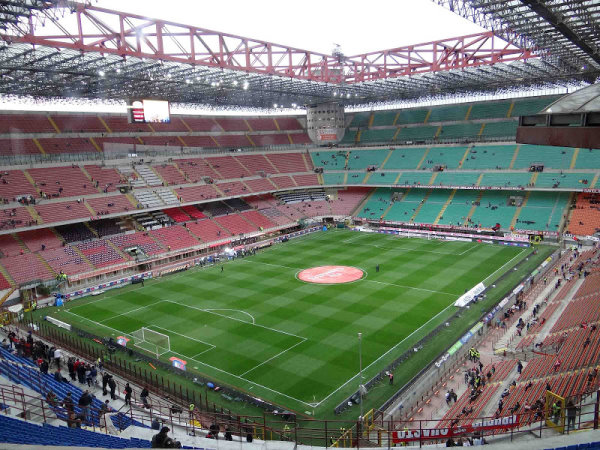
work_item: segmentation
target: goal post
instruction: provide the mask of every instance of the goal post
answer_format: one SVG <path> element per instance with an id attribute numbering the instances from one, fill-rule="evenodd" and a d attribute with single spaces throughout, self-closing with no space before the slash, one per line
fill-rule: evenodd
<path id="1" fill-rule="evenodd" d="M 168 335 L 150 329 L 143 326 L 142 328 L 132 333 L 132 337 L 134 338 L 134 346 L 156 355 L 157 359 L 162 355 L 171 351 L 170 343 L 170 339 Z"/>

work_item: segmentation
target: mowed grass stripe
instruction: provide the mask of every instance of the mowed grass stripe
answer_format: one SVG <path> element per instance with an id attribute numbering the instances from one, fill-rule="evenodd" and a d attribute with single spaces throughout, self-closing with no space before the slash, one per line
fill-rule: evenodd
<path id="1" fill-rule="evenodd" d="M 65 320 L 104 335 L 114 334 L 117 330 L 130 333 L 144 326 L 171 330 L 171 347 L 176 353 L 197 361 L 189 364 L 209 376 L 248 389 L 268 399 L 290 402 L 290 398 L 307 403 L 325 398 L 357 374 L 357 332 L 363 332 L 363 365 L 371 364 L 407 337 L 413 342 L 452 313 L 454 307 L 431 319 L 454 302 L 456 298 L 515 257 L 521 249 L 472 243 L 430 241 L 377 234 L 337 231 L 316 234 L 263 251 L 254 256 L 225 264 L 223 274 L 219 266 L 170 276 L 158 281 L 149 282 L 145 288 L 110 292 L 100 301 L 84 299 L 66 306 L 79 316 L 68 315 Z M 367 272 L 365 280 L 349 284 L 325 286 L 304 283 L 294 278 L 300 269 L 328 264 L 358 266 Z M 251 315 L 259 325 L 290 334 L 261 330 L 251 324 Z M 218 312 L 230 318 L 210 314 L 209 309 L 231 309 Z M 393 351 L 399 352 L 411 344 L 407 341 Z M 380 273 L 374 272 L 377 264 L 381 266 Z"/>

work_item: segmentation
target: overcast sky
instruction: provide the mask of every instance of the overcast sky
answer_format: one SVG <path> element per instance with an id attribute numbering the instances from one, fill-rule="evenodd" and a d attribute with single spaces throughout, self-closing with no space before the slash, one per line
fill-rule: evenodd
<path id="1" fill-rule="evenodd" d="M 438 5 L 428 0 L 250 0 L 98 0 L 94 5 L 123 11 L 253 38 L 313 51 L 330 54 L 335 44 L 340 44 L 345 55 L 351 55 L 481 32 L 482 28 Z"/>

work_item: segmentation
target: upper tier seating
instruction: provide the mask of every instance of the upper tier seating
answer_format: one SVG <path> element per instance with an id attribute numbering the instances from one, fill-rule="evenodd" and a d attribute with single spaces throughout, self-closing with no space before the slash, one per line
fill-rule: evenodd
<path id="1" fill-rule="evenodd" d="M 9 201 L 13 201 L 13 199 L 17 197 L 31 195 L 29 196 L 37 197 L 38 193 L 36 189 L 29 181 L 21 170 L 3 170 L 0 174 L 0 199 L 5 199 Z"/>
<path id="2" fill-rule="evenodd" d="M 535 186 L 539 188 L 567 188 L 584 189 L 590 187 L 591 182 L 595 174 L 583 172 L 575 173 L 551 173 L 545 172 L 539 174 L 535 183 Z"/>
<path id="3" fill-rule="evenodd" d="M 233 148 L 247 147 L 251 147 L 252 145 L 250 141 L 246 135 L 218 135 L 212 137 L 217 143 L 220 147 Z"/>
<path id="4" fill-rule="evenodd" d="M 546 96 L 542 97 L 532 97 L 524 99 L 514 99 L 514 106 L 511 112 L 510 117 L 516 117 L 524 115 L 532 115 L 538 113 L 558 99 L 561 96 Z"/>
<path id="5" fill-rule="evenodd" d="M 35 206 L 35 209 L 45 223 L 55 223 L 68 220 L 81 219 L 88 218 L 92 215 L 83 202 L 71 201 L 55 203 L 48 203 Z"/>
<path id="6" fill-rule="evenodd" d="M 480 135 L 486 138 L 514 138 L 518 126 L 518 122 L 514 120 L 505 121 L 495 122 L 486 123 L 482 130 Z"/>
<path id="7" fill-rule="evenodd" d="M 390 128 L 386 129 L 367 129 L 362 131 L 360 135 L 360 142 L 370 142 L 387 143 L 391 142 L 396 134 L 397 130 L 394 128 Z"/>
<path id="8" fill-rule="evenodd" d="M 219 125 L 223 131 L 242 131 L 249 132 L 250 130 L 245 120 L 244 119 L 236 118 L 230 117 L 232 118 L 216 118 L 215 120 Z"/>
<path id="9" fill-rule="evenodd" d="M 527 187 L 530 183 L 532 178 L 532 174 L 528 172 L 507 173 L 499 172 L 484 172 L 479 186 L 489 186 L 512 187 Z"/>
<path id="10" fill-rule="evenodd" d="M 238 214 L 228 214 L 230 215 L 220 216 L 214 219 L 220 226 L 225 228 L 230 231 L 232 235 L 236 235 L 249 233 L 258 231 L 258 228 L 245 220 Z"/>
<path id="11" fill-rule="evenodd" d="M 298 186 L 318 186 L 319 182 L 318 178 L 316 174 L 308 174 L 306 175 L 293 175 L 292 177 L 295 182 Z"/>
<path id="12" fill-rule="evenodd" d="M 144 146 L 145 145 L 172 147 L 176 149 L 182 146 L 181 141 L 175 136 L 140 136 Z"/>
<path id="13" fill-rule="evenodd" d="M 216 198 L 220 197 L 215 189 L 214 185 L 198 185 L 191 187 L 182 187 L 175 190 L 176 193 L 182 202 L 198 202 Z"/>
<path id="14" fill-rule="evenodd" d="M 436 122 L 459 121 L 465 120 L 468 111 L 470 106 L 469 104 L 458 104 L 454 105 L 435 106 L 431 108 L 431 112 L 428 121 L 429 123 Z"/>
<path id="15" fill-rule="evenodd" d="M 11 234 L 6 234 L 4 235 L 0 235 L 0 257 L 4 257 L 18 255 L 25 252 L 17 239 Z"/>
<path id="16" fill-rule="evenodd" d="M 105 127 L 96 115 L 84 114 L 52 114 L 51 118 L 62 133 L 73 133 L 96 132 L 104 133 L 108 130 Z"/>
<path id="17" fill-rule="evenodd" d="M 433 184 L 441 186 L 466 186 L 468 187 L 476 185 L 480 174 L 471 172 L 439 172 L 435 178 Z"/>
<path id="18" fill-rule="evenodd" d="M 277 131 L 278 127 L 273 118 L 268 118 L 252 118 L 246 119 L 247 123 L 252 131 Z"/>
<path id="19" fill-rule="evenodd" d="M 396 136 L 396 141 L 418 141 L 429 140 L 433 139 L 436 135 L 438 131 L 439 127 L 426 125 L 427 126 L 406 127 L 400 128 L 399 132 Z M 362 136 L 361 139 L 362 142 Z"/>
<path id="20" fill-rule="evenodd" d="M 92 143 L 89 138 L 40 138 L 38 140 L 45 153 L 55 154 L 64 153 L 78 153 L 97 152 L 96 148 Z"/>
<path id="21" fill-rule="evenodd" d="M 277 117 L 274 119 L 278 125 L 280 130 L 301 130 L 303 129 L 300 123 L 297 118 L 293 117 Z"/>
<path id="22" fill-rule="evenodd" d="M 543 164 L 546 168 L 561 169 L 565 169 L 569 168 L 573 157 L 574 149 L 566 147 L 536 146 L 538 145 L 521 145 L 517 156 L 514 163 L 514 169 L 524 168 L 528 168 L 533 164 Z"/>
<path id="23" fill-rule="evenodd" d="M 280 176 L 278 177 L 271 177 L 270 180 L 275 184 L 278 189 L 283 189 L 293 187 L 297 186 L 296 185 L 291 176 Z"/>
<path id="24" fill-rule="evenodd" d="M 27 154 L 32 155 L 40 155 L 41 153 L 40 149 L 35 143 L 33 139 L 27 139 L 12 138 L 8 139 L 0 139 L 0 155 L 7 156 Z"/>
<path id="25" fill-rule="evenodd" d="M 276 145 L 289 145 L 290 143 L 289 139 L 287 134 L 251 134 L 247 136 L 255 146 L 260 147 L 266 147 Z"/>
<path id="26" fill-rule="evenodd" d="M 427 149 L 422 147 L 420 148 L 402 148 L 394 149 L 391 155 L 384 165 L 385 169 L 416 169 L 423 158 Z"/>
<path id="27" fill-rule="evenodd" d="M 389 150 L 385 149 L 381 150 L 372 150 L 349 152 L 347 168 L 349 170 L 357 170 L 366 169 L 371 166 L 380 167 L 385 159 L 389 155 Z"/>
<path id="28" fill-rule="evenodd" d="M 244 183 L 250 188 L 252 192 L 266 192 L 271 191 L 276 188 L 267 178 L 257 178 L 259 179 L 245 180 L 244 179 Z"/>
<path id="29" fill-rule="evenodd" d="M 316 152 L 309 152 L 314 166 L 317 167 L 322 167 L 326 170 L 344 170 L 346 167 L 346 161 L 347 153 L 345 150 L 329 151 L 324 151 L 320 150 Z"/>
<path id="30" fill-rule="evenodd" d="M 168 164 L 153 166 L 154 170 L 160 175 L 167 185 L 175 185 L 186 184 L 187 181 L 179 170 L 175 166 Z"/>
<path id="31" fill-rule="evenodd" d="M 255 154 L 251 155 L 237 155 L 233 158 L 238 161 L 251 175 L 256 175 L 261 171 L 266 174 L 277 173 L 277 170 L 271 165 L 269 161 L 264 155 L 260 154 Z"/>
<path id="32" fill-rule="evenodd" d="M 99 192 L 78 166 L 39 168 L 27 169 L 28 174 L 32 177 L 35 182 L 38 189 L 50 197 L 58 196 L 65 197 L 69 197 L 96 194 Z"/>
<path id="33" fill-rule="evenodd" d="M 221 127 L 216 123 L 214 119 L 209 117 L 191 116 L 187 116 L 182 118 L 182 120 L 192 131 L 197 132 L 218 132 L 222 131 Z M 214 142 L 212 146 L 215 146 Z"/>
<path id="34" fill-rule="evenodd" d="M 157 239 L 162 245 L 165 248 L 169 251 L 192 247 L 199 245 L 199 241 L 192 236 L 187 229 L 179 225 L 166 227 L 150 231 L 150 235 Z"/>
<path id="35" fill-rule="evenodd" d="M 208 148 L 217 146 L 216 142 L 209 136 L 183 136 L 181 138 L 187 147 L 199 147 Z"/>
<path id="36" fill-rule="evenodd" d="M 219 183 L 215 186 L 222 192 L 225 197 L 242 195 L 247 194 L 251 191 L 241 182 L 236 181 L 234 182 L 229 182 Z"/>
<path id="37" fill-rule="evenodd" d="M 44 259 L 52 268 L 56 273 L 63 272 L 68 275 L 70 275 L 92 271 L 94 268 L 85 261 L 78 252 L 77 252 L 70 246 L 66 246 L 44 251 L 41 255 Z"/>
<path id="38" fill-rule="evenodd" d="M 440 165 L 450 169 L 454 169 L 458 168 L 460 162 L 464 156 L 467 149 L 467 147 L 432 147 L 426 155 L 426 159 L 419 168 L 432 168 L 435 166 Z"/>
<path id="39" fill-rule="evenodd" d="M 17 234 L 19 238 L 31 252 L 42 250 L 40 249 L 43 244 L 47 250 L 61 247 L 63 243 L 53 231 L 49 228 L 43 228 L 41 229 L 33 230 L 21 232 Z"/>
<path id="40" fill-rule="evenodd" d="M 11 208 L 0 210 L 0 229 L 13 229 L 17 227 L 22 227 L 26 226 L 35 225 L 36 222 L 31 215 L 26 207 L 19 207 L 15 208 Z"/>
<path id="41" fill-rule="evenodd" d="M 221 157 L 212 157 L 204 159 L 211 165 L 215 172 L 219 174 L 221 179 L 230 179 L 241 178 L 252 175 L 238 160 L 231 156 L 225 156 Z"/>
<path id="42" fill-rule="evenodd" d="M 121 176 L 117 170 L 113 168 L 107 168 L 94 165 L 87 165 L 83 167 L 92 178 L 92 183 L 97 183 L 98 188 L 103 192 L 112 192 L 117 190 L 117 185 L 121 184 Z"/>
<path id="43" fill-rule="evenodd" d="M 157 132 L 187 132 L 189 131 L 184 122 L 183 122 L 181 117 L 175 116 L 171 116 L 171 121 L 168 123 L 156 123 L 148 124 L 150 128 Z"/>
<path id="44" fill-rule="evenodd" d="M 151 132 L 151 130 L 147 124 L 139 123 L 129 123 L 126 115 L 101 115 L 100 117 L 108 127 L 111 132 Z"/>
<path id="45" fill-rule="evenodd" d="M 280 173 L 284 173 L 305 172 L 314 170 L 310 162 L 310 158 L 306 157 L 307 161 L 303 158 L 304 154 L 298 153 L 277 153 L 275 154 L 269 154 L 265 155 L 274 167 L 275 166 Z"/>
<path id="46" fill-rule="evenodd" d="M 345 173 L 324 173 L 323 176 L 324 181 L 325 185 L 343 185 L 347 175 L 349 174 Z M 353 181 L 349 181 L 349 182 L 353 182 L 357 180 L 351 180 Z M 362 179 L 362 173 L 360 178 Z"/>
<path id="47" fill-rule="evenodd" d="M 125 212 L 136 209 L 135 207 L 125 195 L 118 195 L 99 197 L 87 199 L 84 201 L 98 214 Z"/>
<path id="48" fill-rule="evenodd" d="M 182 170 L 184 174 L 192 183 L 196 183 L 202 181 L 203 177 L 209 177 L 213 179 L 219 179 L 220 177 L 211 167 L 206 160 L 199 158 L 194 158 L 192 159 L 181 159 L 176 161 L 176 165 Z"/>
<path id="49" fill-rule="evenodd" d="M 438 139 L 443 140 L 443 139 L 462 140 L 466 139 L 470 140 L 480 135 L 482 127 L 482 124 L 478 123 L 460 123 L 456 124 L 444 125 L 438 135 Z"/>
<path id="50" fill-rule="evenodd" d="M 510 101 L 503 100 L 501 101 L 494 101 L 480 102 L 474 103 L 468 118 L 472 120 L 477 119 L 503 118 L 508 116 L 509 109 L 512 102 Z"/>
<path id="51" fill-rule="evenodd" d="M 205 219 L 195 222 L 189 222 L 187 225 L 188 229 L 199 239 L 204 242 L 211 242 L 223 239 L 231 235 L 228 230 L 226 230 L 218 225 L 210 219 Z"/>
<path id="52" fill-rule="evenodd" d="M 308 134 L 304 133 L 293 133 L 295 134 L 291 134 L 287 135 L 291 138 L 293 144 L 302 144 L 300 145 L 312 144 L 312 142 Z"/>
<path id="53" fill-rule="evenodd" d="M 577 197 L 575 209 L 573 209 L 571 219 L 568 228 L 569 233 L 584 236 L 591 236 L 600 231 L 600 197 L 598 194 L 578 193 Z"/>
<path id="54" fill-rule="evenodd" d="M 0 262 L 12 278 L 17 284 L 24 284 L 34 280 L 50 280 L 54 278 L 54 276 L 47 267 L 36 254 L 32 253 L 24 253 L 26 254 L 13 256 L 6 258 L 2 258 Z"/>
<path id="55" fill-rule="evenodd" d="M 495 146 L 477 145 L 472 148 L 462 165 L 462 169 L 507 169 L 509 166 L 513 157 L 517 145 L 503 145 Z"/>
<path id="56" fill-rule="evenodd" d="M 0 114 L 0 133 L 5 134 L 42 133 L 55 133 L 56 131 L 48 119 L 46 115 L 40 114 Z"/>
<path id="57" fill-rule="evenodd" d="M 574 168 L 576 169 L 580 169 L 599 168 L 600 166 L 599 150 L 595 149 L 580 149 L 578 153 Z"/>

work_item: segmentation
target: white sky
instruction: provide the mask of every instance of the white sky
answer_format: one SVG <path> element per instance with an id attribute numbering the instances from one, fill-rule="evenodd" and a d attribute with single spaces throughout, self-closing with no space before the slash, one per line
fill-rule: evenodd
<path id="1" fill-rule="evenodd" d="M 481 32 L 484 29 L 438 5 L 428 0 L 226 0 L 94 0 L 92 5 L 146 16 L 272 42 L 331 55 L 334 44 L 341 44 L 344 55 L 352 55 Z"/>

